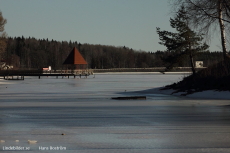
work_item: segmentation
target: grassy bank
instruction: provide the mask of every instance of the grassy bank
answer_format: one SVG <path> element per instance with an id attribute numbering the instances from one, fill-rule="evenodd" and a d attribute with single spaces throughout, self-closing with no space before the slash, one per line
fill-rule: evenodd
<path id="1" fill-rule="evenodd" d="M 182 81 L 166 86 L 164 89 L 173 89 L 177 91 L 175 92 L 187 92 L 188 94 L 201 91 L 208 90 L 217 90 L 224 91 L 229 90 L 230 92 L 230 60 L 226 60 L 228 61 L 223 61 L 209 67 L 205 69 L 201 70 L 194 75 L 190 75 L 190 76 L 184 78 Z"/>

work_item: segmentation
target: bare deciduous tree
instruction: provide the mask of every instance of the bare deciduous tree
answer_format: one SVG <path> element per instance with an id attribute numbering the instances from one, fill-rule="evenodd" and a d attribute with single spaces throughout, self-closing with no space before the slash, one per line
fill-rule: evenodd
<path id="1" fill-rule="evenodd" d="M 227 52 L 226 37 L 226 28 L 229 28 L 230 24 L 230 1 L 228 0 L 173 0 L 174 2 L 174 6 L 178 6 L 183 5 L 186 9 L 194 27 L 199 29 L 204 33 L 209 34 L 207 33 L 213 32 L 213 27 L 218 24 L 219 26 L 220 31 L 221 35 L 221 42 L 224 60 L 230 57 Z"/>
<path id="2" fill-rule="evenodd" d="M 4 27 L 7 21 L 7 20 L 3 18 L 2 13 L 1 11 L 0 14 L 0 61 L 2 57 L 2 55 L 5 51 L 6 45 L 6 33 L 4 31 Z"/>

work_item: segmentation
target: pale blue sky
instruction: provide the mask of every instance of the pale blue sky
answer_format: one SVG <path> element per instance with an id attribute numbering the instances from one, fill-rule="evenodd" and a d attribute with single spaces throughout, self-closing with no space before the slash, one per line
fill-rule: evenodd
<path id="1" fill-rule="evenodd" d="M 14 37 L 23 36 L 27 38 L 32 37 L 39 39 L 47 38 L 59 41 L 76 41 L 82 43 L 97 44 L 117 46 L 125 46 L 137 50 L 150 51 L 165 50 L 165 47 L 159 44 L 159 38 L 156 32 L 156 27 L 160 27 L 163 30 L 172 30 L 169 23 L 170 13 L 170 6 L 167 0 L 0 0 L 0 9 L 7 20 L 5 30 L 9 36 Z M 222 50 L 217 46 L 221 44 L 217 40 L 216 43 L 212 43 L 210 50 Z"/>

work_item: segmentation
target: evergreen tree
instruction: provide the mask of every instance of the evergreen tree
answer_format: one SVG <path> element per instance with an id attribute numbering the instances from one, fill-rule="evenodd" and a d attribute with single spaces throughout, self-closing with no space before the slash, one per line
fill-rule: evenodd
<path id="1" fill-rule="evenodd" d="M 219 29 L 223 54 L 223 59 L 226 60 L 230 58 L 230 56 L 227 50 L 227 43 L 229 43 L 226 36 L 229 34 L 230 22 L 230 0 L 174 0 L 174 6 L 179 6 L 183 5 L 186 9 L 191 23 L 195 28 L 206 33 L 206 37 Z M 216 27 L 218 24 L 219 28 Z"/>
<path id="2" fill-rule="evenodd" d="M 167 69 L 171 69 L 172 68 L 177 64 L 183 62 L 188 57 L 189 57 L 190 63 L 192 70 L 193 74 L 195 74 L 195 65 L 193 60 L 195 55 L 202 51 L 205 51 L 208 47 L 209 46 L 204 43 L 202 43 L 203 38 L 202 35 L 199 35 L 193 31 L 189 28 L 189 19 L 187 15 L 186 11 L 183 6 L 182 6 L 177 13 L 174 19 L 170 18 L 170 24 L 172 28 L 174 28 L 177 32 L 162 31 L 157 26 L 157 32 L 161 41 L 161 42 L 158 43 L 167 47 L 167 51 L 174 53 L 165 60 L 171 63 L 170 64 L 167 68 Z"/>

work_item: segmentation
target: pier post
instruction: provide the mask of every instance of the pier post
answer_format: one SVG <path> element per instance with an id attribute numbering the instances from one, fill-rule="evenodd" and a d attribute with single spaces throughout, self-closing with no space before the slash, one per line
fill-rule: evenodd
<path id="1" fill-rule="evenodd" d="M 39 74 L 39 78 L 40 80 L 40 76 Z"/>

